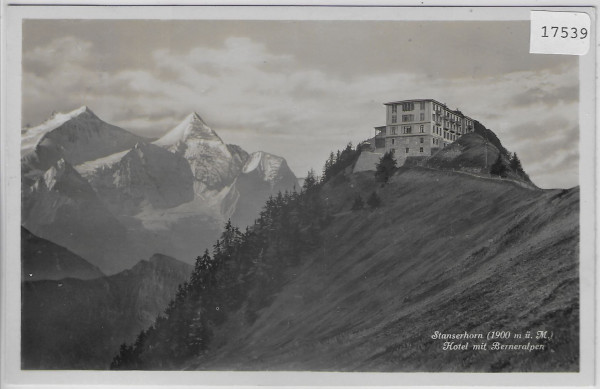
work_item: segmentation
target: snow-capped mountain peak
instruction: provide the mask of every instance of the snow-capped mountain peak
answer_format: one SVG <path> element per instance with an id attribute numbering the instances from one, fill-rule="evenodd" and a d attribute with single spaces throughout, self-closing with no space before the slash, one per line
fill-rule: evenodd
<path id="1" fill-rule="evenodd" d="M 21 154 L 22 158 L 22 173 L 45 171 L 62 158 L 73 166 L 113 154 L 117 152 L 129 149 L 138 142 L 146 139 L 118 127 L 105 122 L 98 117 L 85 105 L 68 113 L 54 113 L 51 118 L 39 126 L 24 130 L 22 134 Z"/>
<path id="2" fill-rule="evenodd" d="M 243 168 L 243 173 L 247 174 L 255 170 L 259 170 L 265 181 L 273 181 L 278 174 L 281 166 L 284 160 L 283 158 L 262 151 L 258 151 L 251 154 L 250 158 Z"/>
<path id="3" fill-rule="evenodd" d="M 179 124 L 154 143 L 159 146 L 168 147 L 176 144 L 179 142 L 184 142 L 190 138 L 201 139 L 207 141 L 214 141 L 219 143 L 223 143 L 222 139 L 207 125 L 198 113 L 192 112 Z"/>
<path id="4" fill-rule="evenodd" d="M 282 185 L 287 187 L 291 187 L 295 185 L 296 178 L 292 171 L 288 167 L 286 160 L 282 157 L 261 151 L 258 151 L 251 154 L 241 172 L 245 175 L 252 175 L 270 184 L 272 190 L 277 185 Z"/>
<path id="5" fill-rule="evenodd" d="M 55 190 L 57 185 L 60 184 L 63 186 L 63 190 L 67 187 L 73 190 L 77 190 L 90 193 L 93 191 L 89 187 L 87 181 L 80 176 L 76 171 L 68 162 L 61 158 L 43 174 L 37 185 L 43 184 L 47 190 Z"/>
<path id="6" fill-rule="evenodd" d="M 186 117 L 182 122 L 153 143 L 185 158 L 189 163 L 195 178 L 195 192 L 200 195 L 207 188 L 220 190 L 231 183 L 240 172 L 243 162 L 235 158 L 228 147 L 218 135 L 203 120 L 197 113 L 193 112 Z"/>
<path id="7" fill-rule="evenodd" d="M 51 117 L 43 123 L 37 126 L 24 130 L 22 133 L 21 147 L 22 155 L 25 155 L 34 149 L 45 134 L 59 127 L 69 121 L 80 117 L 83 119 L 98 119 L 96 115 L 85 105 L 67 113 L 63 113 L 57 112 L 53 113 Z"/>
<path id="8" fill-rule="evenodd" d="M 45 185 L 48 189 L 53 189 L 56 184 L 58 180 L 65 172 L 66 165 L 64 159 L 60 159 L 57 163 L 45 172 L 43 177 Z"/>

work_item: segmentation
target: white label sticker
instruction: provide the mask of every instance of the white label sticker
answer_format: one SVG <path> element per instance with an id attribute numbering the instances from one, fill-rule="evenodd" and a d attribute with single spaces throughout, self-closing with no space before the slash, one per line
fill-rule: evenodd
<path id="1" fill-rule="evenodd" d="M 540 11 L 531 11 L 530 49 L 530 53 L 549 54 L 585 55 L 589 50 L 591 33 L 590 28 L 591 24 L 591 20 L 588 14 L 579 12 L 562 12 Z"/>

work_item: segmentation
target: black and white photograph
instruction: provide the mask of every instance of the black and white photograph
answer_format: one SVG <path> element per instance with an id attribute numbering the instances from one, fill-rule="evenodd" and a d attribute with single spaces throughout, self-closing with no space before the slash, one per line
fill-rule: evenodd
<path id="1" fill-rule="evenodd" d="M 405 373 L 401 382 L 385 374 L 390 383 L 398 386 L 423 373 L 487 373 L 482 379 L 505 377 L 502 373 L 554 373 L 562 384 L 593 376 L 594 318 L 594 91 L 595 23 L 588 8 L 566 10 L 589 24 L 546 25 L 534 31 L 530 8 L 488 10 L 474 7 L 342 8 L 244 7 L 63 7 L 29 7 L 7 15 L 19 37 L 9 36 L 19 77 L 10 81 L 20 93 L 7 95 L 11 126 L 3 124 L 3 182 L 5 222 L 3 264 L 15 290 L 8 290 L 10 326 L 18 332 L 3 334 L 16 349 L 7 352 L 22 379 L 38 373 L 95 371 L 103 377 L 147 371 L 194 372 Z M 533 37 L 548 42 L 566 32 L 568 41 L 590 44 L 587 54 L 531 53 Z"/>

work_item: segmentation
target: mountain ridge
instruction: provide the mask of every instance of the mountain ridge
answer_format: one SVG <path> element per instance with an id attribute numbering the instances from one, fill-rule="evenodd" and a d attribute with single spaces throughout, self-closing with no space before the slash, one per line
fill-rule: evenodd
<path id="1" fill-rule="evenodd" d="M 57 280 L 47 280 L 27 281 L 22 283 L 22 352 L 21 367 L 26 370 L 55 369 L 107 369 L 113 351 L 121 343 L 152 323 L 155 317 L 163 311 L 169 300 L 174 297 L 178 286 L 187 280 L 192 269 L 190 265 L 162 254 L 154 254 L 151 258 L 137 262 L 133 267 L 116 274 L 87 280 L 68 278 Z"/>
<path id="2" fill-rule="evenodd" d="M 21 281 L 54 280 L 58 280 L 66 278 L 91 279 L 105 276 L 98 268 L 79 256 L 63 247 L 36 236 L 25 228 L 21 226 L 21 266 L 22 270 L 21 277 Z"/>
<path id="3" fill-rule="evenodd" d="M 210 246 L 227 220 L 231 218 L 242 225 L 252 224 L 267 197 L 279 191 L 291 190 L 296 181 L 284 158 L 269 154 L 261 154 L 276 164 L 271 166 L 267 177 L 262 170 L 250 175 L 241 172 L 251 156 L 239 146 L 225 143 L 196 112 L 190 114 L 158 140 L 151 142 L 102 121 L 86 106 L 66 114 L 57 114 L 44 124 L 24 131 L 31 135 L 24 144 L 22 163 L 22 224 L 42 238 L 50 240 L 91 261 L 108 274 L 133 266 L 132 258 L 149 256 L 154 252 L 162 252 L 191 262 L 197 253 Z M 87 224 L 93 213 L 106 222 Z M 111 142 L 111 134 L 128 134 Z M 103 247 L 105 239 L 114 243 Z M 95 150 L 93 142 L 99 142 L 99 148 Z M 56 203 L 63 207 L 58 213 Z"/>
<path id="4" fill-rule="evenodd" d="M 73 165 L 77 165 L 88 160 L 97 159 L 129 148 L 139 141 L 145 141 L 142 137 L 135 135 L 119 127 L 107 123 L 98 118 L 86 105 L 65 114 L 57 113 L 50 119 L 38 126 L 27 129 L 22 133 L 21 152 L 22 157 L 23 173 L 39 170 L 43 171 L 47 169 L 60 159 L 64 159 Z"/>

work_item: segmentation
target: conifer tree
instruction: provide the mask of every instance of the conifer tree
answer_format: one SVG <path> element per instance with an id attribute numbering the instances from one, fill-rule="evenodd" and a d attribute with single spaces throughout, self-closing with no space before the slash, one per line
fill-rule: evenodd
<path id="1" fill-rule="evenodd" d="M 490 168 L 490 174 L 500 176 L 505 178 L 506 174 L 507 169 L 502 160 L 500 152 L 497 158 Z"/>
<path id="2" fill-rule="evenodd" d="M 375 177 L 380 181 L 384 183 L 384 184 L 388 182 L 390 178 L 393 174 L 396 168 L 397 163 L 393 156 L 392 152 L 386 152 L 377 164 L 376 167 Z"/>
<path id="3" fill-rule="evenodd" d="M 303 188 L 305 191 L 309 191 L 314 188 L 317 184 L 317 180 L 313 169 L 310 169 L 308 172 L 303 184 Z"/>
<path id="4" fill-rule="evenodd" d="M 520 175 L 524 174 L 520 160 L 515 152 L 511 157 L 509 164 L 511 170 Z"/>

